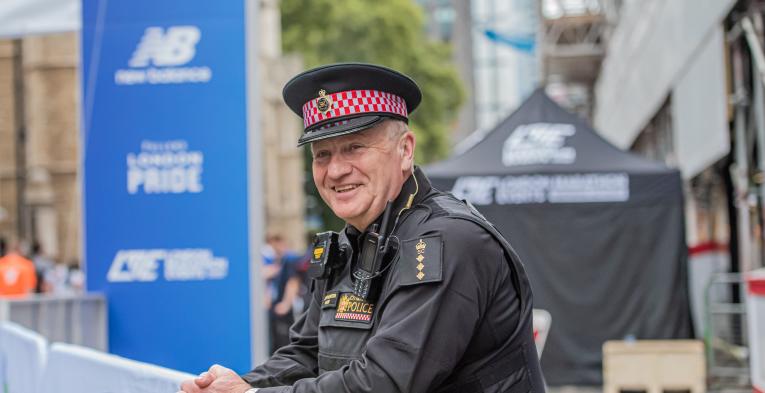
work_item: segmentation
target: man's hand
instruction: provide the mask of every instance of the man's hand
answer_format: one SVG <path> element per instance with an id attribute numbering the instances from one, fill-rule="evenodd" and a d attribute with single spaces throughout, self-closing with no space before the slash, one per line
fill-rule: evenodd
<path id="1" fill-rule="evenodd" d="M 242 393 L 251 388 L 250 385 L 245 382 L 233 371 L 222 366 L 215 364 L 206 372 L 204 372 L 197 378 L 184 381 L 181 385 L 181 393 Z"/>
<path id="2" fill-rule="evenodd" d="M 274 311 L 277 315 L 282 316 L 286 315 L 287 313 L 291 311 L 291 303 L 283 301 L 278 303 L 277 303 L 275 307 L 274 306 Z"/>

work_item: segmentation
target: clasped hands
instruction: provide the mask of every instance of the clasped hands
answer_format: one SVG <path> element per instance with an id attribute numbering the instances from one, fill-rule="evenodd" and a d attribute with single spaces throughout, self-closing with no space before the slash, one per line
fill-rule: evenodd
<path id="1" fill-rule="evenodd" d="M 197 378 L 185 380 L 181 384 L 179 393 L 243 393 L 252 387 L 243 380 L 243 379 L 232 370 L 216 364 L 211 366 L 209 370 L 200 374 Z"/>

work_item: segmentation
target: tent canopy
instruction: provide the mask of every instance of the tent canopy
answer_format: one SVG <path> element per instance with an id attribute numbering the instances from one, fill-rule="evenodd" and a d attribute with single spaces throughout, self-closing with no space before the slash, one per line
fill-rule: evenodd
<path id="1" fill-rule="evenodd" d="M 607 142 L 582 120 L 558 106 L 540 88 L 509 117 L 463 153 L 424 168 L 434 185 L 472 202 L 508 239 L 523 261 L 534 291 L 534 307 L 548 310 L 552 316 L 552 325 L 542 358 L 542 366 L 549 385 L 602 384 L 602 345 L 605 341 L 630 337 L 641 339 L 688 338 L 691 334 L 687 284 L 682 185 L 679 171 L 620 150 Z"/>
<path id="2" fill-rule="evenodd" d="M 669 173 L 675 171 L 664 165 L 621 150 L 606 141 L 581 119 L 560 107 L 545 94 L 541 88 L 535 91 L 514 113 L 499 124 L 480 141 L 463 153 L 427 167 L 430 177 L 461 176 L 473 174 L 495 175 L 542 173 L 618 172 L 623 170 L 632 173 Z"/>

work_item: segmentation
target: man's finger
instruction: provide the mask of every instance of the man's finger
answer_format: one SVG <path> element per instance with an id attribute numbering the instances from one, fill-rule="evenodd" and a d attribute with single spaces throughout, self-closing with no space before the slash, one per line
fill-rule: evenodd
<path id="1" fill-rule="evenodd" d="M 180 388 L 180 392 L 178 393 L 195 393 L 199 392 L 199 388 L 196 385 L 194 380 L 190 379 L 189 379 L 182 382 Z"/>
<path id="2" fill-rule="evenodd" d="M 230 370 L 220 365 L 216 364 L 210 367 L 209 372 L 210 373 L 214 375 L 212 376 L 218 377 L 230 371 Z"/>
<path id="3" fill-rule="evenodd" d="M 193 380 L 198 388 L 203 389 L 207 387 L 215 380 L 215 376 L 209 372 L 203 372 L 201 375 Z"/>

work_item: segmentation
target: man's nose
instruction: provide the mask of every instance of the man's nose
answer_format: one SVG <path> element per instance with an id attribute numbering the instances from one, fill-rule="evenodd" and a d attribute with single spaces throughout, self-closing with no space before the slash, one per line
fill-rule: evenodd
<path id="1" fill-rule="evenodd" d="M 349 162 L 341 157 L 336 155 L 332 157 L 328 167 L 328 175 L 330 178 L 337 179 L 348 174 L 352 171 L 352 167 Z"/>

